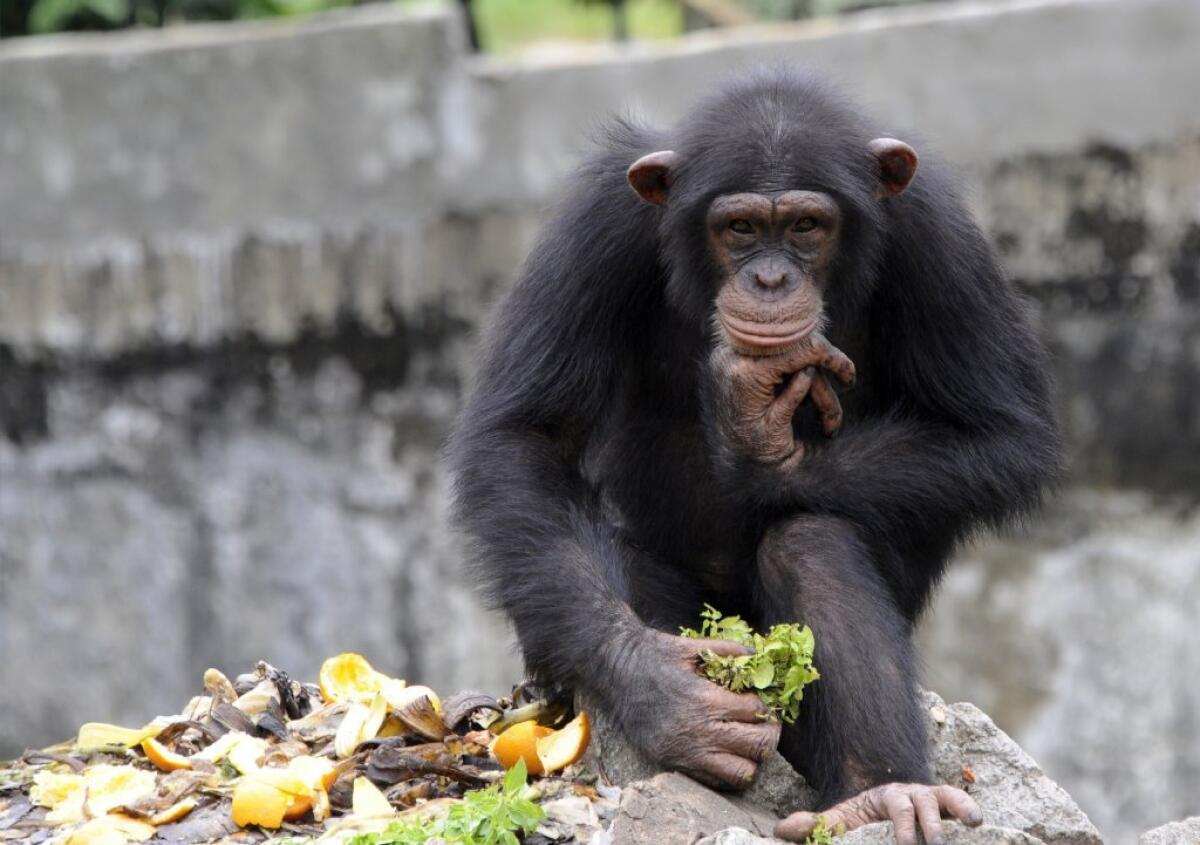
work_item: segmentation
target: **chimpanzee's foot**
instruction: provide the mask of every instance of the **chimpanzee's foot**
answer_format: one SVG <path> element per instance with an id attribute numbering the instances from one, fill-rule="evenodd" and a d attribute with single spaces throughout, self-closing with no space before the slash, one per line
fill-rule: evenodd
<path id="1" fill-rule="evenodd" d="M 850 830 L 875 822 L 892 821 L 898 845 L 916 845 L 918 823 L 928 845 L 942 845 L 942 818 L 953 818 L 970 827 L 976 827 L 983 822 L 982 813 L 974 800 L 962 790 L 943 785 L 934 786 L 906 783 L 891 783 L 869 789 L 820 813 L 799 812 L 791 815 L 776 826 L 774 833 L 776 837 L 795 842 L 803 842 L 823 818 L 830 829 L 835 830 L 841 825 Z"/>

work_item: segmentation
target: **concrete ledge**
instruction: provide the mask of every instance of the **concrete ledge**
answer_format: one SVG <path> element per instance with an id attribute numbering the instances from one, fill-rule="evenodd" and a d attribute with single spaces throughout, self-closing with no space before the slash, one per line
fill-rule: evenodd
<path id="1" fill-rule="evenodd" d="M 1172 143 L 1200 131 L 1193 81 L 1200 77 L 1200 5 L 1190 0 L 1019 0 L 941 4 L 860 14 L 838 21 L 698 33 L 671 44 L 571 48 L 507 62 L 467 57 L 451 13 L 370 8 L 291 22 L 185 27 L 159 32 L 29 39 L 0 46 L 0 341 L 28 358 L 51 354 L 107 356 L 159 344 L 212 344 L 243 333 L 285 343 L 305 326 L 328 327 L 341 313 L 373 320 L 384 311 L 454 303 L 476 314 L 481 289 L 511 280 L 541 210 L 554 197 L 598 121 L 626 108 L 668 123 L 717 78 L 745 64 L 786 60 L 813 65 L 840 80 L 898 128 L 913 126 L 977 177 L 1001 161 L 1037 154 L 1070 154 L 1097 140 L 1123 148 Z"/>

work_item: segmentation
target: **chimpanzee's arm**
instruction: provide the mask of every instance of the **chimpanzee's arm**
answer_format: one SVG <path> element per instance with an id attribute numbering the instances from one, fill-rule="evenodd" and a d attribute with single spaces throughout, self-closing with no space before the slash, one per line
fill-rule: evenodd
<path id="1" fill-rule="evenodd" d="M 575 688 L 622 730 L 635 746 L 662 764 L 720 786 L 745 786 L 759 761 L 778 743 L 779 724 L 762 720 L 764 706 L 754 694 L 734 694 L 698 676 L 698 652 L 744 653 L 738 644 L 685 639 L 648 628 L 630 608 L 629 572 L 636 566 L 653 569 L 657 560 L 632 560 L 634 554 L 607 519 L 581 469 L 585 448 L 621 377 L 622 356 L 660 319 L 654 298 L 663 295 L 654 210 L 638 202 L 624 180 L 628 163 L 647 151 L 615 147 L 608 155 L 586 168 L 502 306 L 484 354 L 475 389 L 450 444 L 457 520 L 474 542 L 479 574 L 494 600 L 514 622 L 528 668 L 543 678 Z"/>
<path id="2" fill-rule="evenodd" d="M 628 602 L 625 554 L 581 474 L 582 455 L 591 429 L 612 389 L 625 325 L 623 309 L 636 302 L 638 290 L 653 289 L 643 277 L 656 263 L 652 224 L 624 183 L 622 167 L 599 160 L 586 169 L 527 260 L 519 280 L 498 309 L 484 347 L 475 389 L 460 418 L 449 447 L 458 523 L 474 541 L 478 574 L 493 601 L 513 619 L 527 664 L 534 671 L 560 683 L 590 686 L 595 679 L 580 676 L 598 668 L 597 648 L 619 648 L 623 633 L 637 626 Z M 617 153 L 620 163 L 633 153 Z"/>

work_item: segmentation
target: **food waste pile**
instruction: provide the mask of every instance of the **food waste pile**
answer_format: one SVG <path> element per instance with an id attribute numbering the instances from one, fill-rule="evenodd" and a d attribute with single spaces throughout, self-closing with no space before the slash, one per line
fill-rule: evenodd
<path id="1" fill-rule="evenodd" d="M 468 845 L 587 842 L 615 814 L 621 790 L 605 785 L 580 762 L 591 736 L 587 714 L 548 700 L 534 688 L 520 685 L 504 699 L 468 690 L 442 700 L 434 691 L 376 671 L 361 655 L 345 653 L 324 661 L 317 684 L 298 682 L 266 662 L 232 680 L 214 668 L 204 673 L 203 690 L 176 715 L 162 716 L 135 728 L 89 722 L 72 740 L 0 764 L 0 841 L 60 845 L 125 845 L 129 843 L 344 843 L 348 845 L 403 845 L 441 842 Z"/>

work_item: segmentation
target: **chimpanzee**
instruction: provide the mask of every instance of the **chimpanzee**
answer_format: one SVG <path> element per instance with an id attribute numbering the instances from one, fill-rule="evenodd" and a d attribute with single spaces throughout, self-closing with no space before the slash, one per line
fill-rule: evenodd
<path id="1" fill-rule="evenodd" d="M 943 814 L 978 825 L 981 811 L 964 792 L 932 783 L 910 634 L 957 541 L 1034 509 L 1061 465 L 1045 355 L 1014 292 L 947 174 L 886 133 L 817 77 L 781 67 L 748 73 L 713 93 L 670 132 L 617 121 L 569 187 L 493 322 L 474 389 L 450 443 L 457 518 L 476 545 L 482 581 L 513 621 L 531 673 L 579 691 L 651 759 L 715 786 L 746 786 L 766 753 L 776 747 L 819 789 L 830 825 L 892 819 L 899 842 L 939 841 Z M 705 602 L 760 626 L 798 621 L 813 628 L 820 679 L 806 690 L 800 719 L 781 732 L 754 695 L 730 693 L 696 675 L 697 651 L 738 652 L 737 645 L 679 638 L 679 625 L 695 625 Z M 777 835 L 801 840 L 816 822 L 809 813 L 781 821 Z"/>

